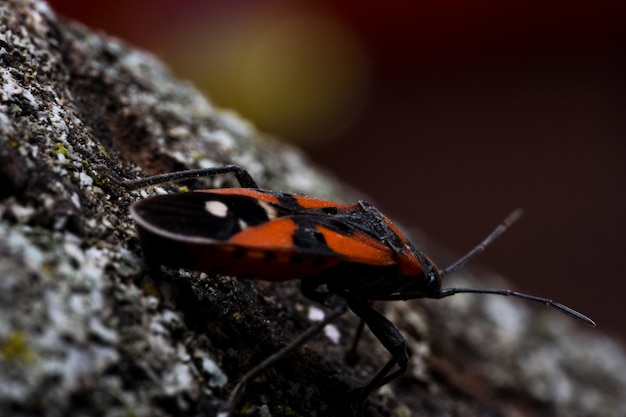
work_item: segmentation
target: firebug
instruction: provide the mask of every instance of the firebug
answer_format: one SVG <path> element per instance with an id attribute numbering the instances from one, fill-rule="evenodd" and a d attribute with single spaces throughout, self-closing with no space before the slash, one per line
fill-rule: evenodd
<path id="1" fill-rule="evenodd" d="M 325 325 L 349 308 L 364 322 L 389 353 L 391 357 L 366 385 L 357 391 L 356 414 L 361 414 L 364 402 L 372 391 L 392 381 L 406 371 L 409 359 L 405 339 L 397 328 L 370 304 L 374 301 L 409 300 L 419 298 L 441 299 L 459 293 L 473 293 L 507 295 L 543 303 L 595 327 L 594 321 L 578 312 L 552 300 L 505 289 L 442 288 L 442 279 L 474 257 L 509 227 L 521 214 L 520 210 L 514 211 L 477 246 L 451 266 L 441 269 L 426 255 L 415 248 L 402 232 L 385 215 L 364 200 L 353 204 L 341 204 L 300 195 L 260 189 L 247 171 L 235 165 L 228 165 L 223 167 L 183 171 L 132 180 L 117 179 L 127 188 L 134 189 L 169 182 L 233 173 L 242 188 L 205 189 L 187 193 L 154 196 L 137 201 L 129 209 L 137 226 L 140 243 L 147 262 L 205 272 L 213 272 L 244 278 L 272 281 L 300 280 L 302 293 L 308 298 L 332 310 L 325 320 L 316 324 L 285 347 L 248 372 L 236 386 L 224 408 L 224 416 L 234 406 L 246 382 L 304 343 Z"/>

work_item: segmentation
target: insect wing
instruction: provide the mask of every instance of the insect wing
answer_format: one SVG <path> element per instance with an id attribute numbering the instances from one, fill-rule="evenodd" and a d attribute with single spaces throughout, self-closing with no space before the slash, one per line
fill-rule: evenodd
<path id="1" fill-rule="evenodd" d="M 393 264 L 394 258 L 392 250 L 378 240 L 358 228 L 359 207 L 355 205 L 343 205 L 301 196 L 254 189 L 216 189 L 199 192 L 151 197 L 135 203 L 130 209 L 138 228 L 141 243 L 147 262 L 208 272 L 212 271 L 237 276 L 249 276 L 257 279 L 274 280 L 297 279 L 316 275 L 322 270 L 342 262 L 348 262 L 380 266 Z"/>

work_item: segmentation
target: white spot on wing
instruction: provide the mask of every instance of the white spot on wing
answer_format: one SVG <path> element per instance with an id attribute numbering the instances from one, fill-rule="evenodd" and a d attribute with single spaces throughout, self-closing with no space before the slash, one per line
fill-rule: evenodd
<path id="1" fill-rule="evenodd" d="M 205 202 L 205 210 L 210 214 L 214 216 L 223 218 L 227 216 L 228 212 L 228 206 L 220 201 L 213 200 Z"/>
<path id="2" fill-rule="evenodd" d="M 263 208 L 266 213 L 269 220 L 273 220 L 277 217 L 277 213 L 275 208 L 270 204 L 264 201 L 260 200 L 258 200 L 259 205 Z"/>

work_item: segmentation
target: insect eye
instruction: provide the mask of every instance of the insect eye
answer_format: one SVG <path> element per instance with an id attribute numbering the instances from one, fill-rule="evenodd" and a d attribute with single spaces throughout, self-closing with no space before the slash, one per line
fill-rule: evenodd
<path id="1" fill-rule="evenodd" d="M 440 277 L 436 271 L 430 271 L 426 274 L 424 286 L 424 290 L 425 294 L 430 295 L 436 294 L 440 291 L 441 287 L 441 281 Z"/>

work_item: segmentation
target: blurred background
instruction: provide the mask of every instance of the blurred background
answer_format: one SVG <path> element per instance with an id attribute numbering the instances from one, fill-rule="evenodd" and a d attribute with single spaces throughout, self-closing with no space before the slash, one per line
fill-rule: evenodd
<path id="1" fill-rule="evenodd" d="M 434 2 L 390 0 L 373 4 L 351 0 L 252 1 L 240 0 L 111 0 L 107 2 L 49 0 L 56 12 L 152 51 L 170 65 L 176 73 L 202 87 L 216 104 L 236 110 L 264 130 L 304 147 L 314 160 L 369 195 L 380 209 L 403 224 L 424 230 L 433 240 L 460 255 L 476 244 L 512 209 L 523 206 L 526 215 L 477 261 L 511 278 L 517 290 L 554 298 L 594 318 L 602 330 L 626 339 L 624 296 L 626 285 L 626 5 L 624 1 L 448 0 Z"/>

